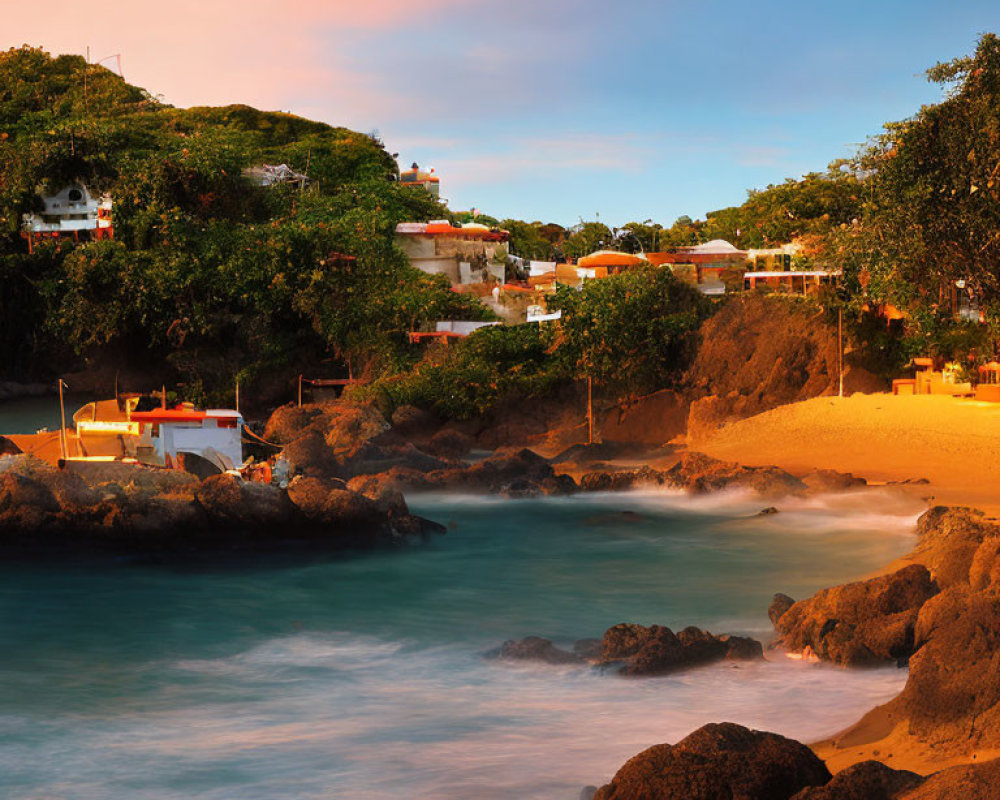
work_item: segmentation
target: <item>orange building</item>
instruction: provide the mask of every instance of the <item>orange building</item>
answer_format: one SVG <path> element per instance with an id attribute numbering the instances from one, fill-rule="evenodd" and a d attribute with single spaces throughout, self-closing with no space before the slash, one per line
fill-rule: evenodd
<path id="1" fill-rule="evenodd" d="M 400 176 L 400 182 L 405 185 L 424 188 L 435 197 L 440 197 L 440 182 L 438 177 L 434 173 L 433 167 L 428 171 L 421 171 L 418 164 L 414 162 L 409 170 L 401 171 Z"/>

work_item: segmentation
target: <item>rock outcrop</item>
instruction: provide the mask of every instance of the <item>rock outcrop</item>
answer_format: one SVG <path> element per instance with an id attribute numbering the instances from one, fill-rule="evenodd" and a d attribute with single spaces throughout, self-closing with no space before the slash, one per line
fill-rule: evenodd
<path id="1" fill-rule="evenodd" d="M 247 482 L 225 473 L 200 481 L 185 473 L 115 463 L 114 480 L 100 470 L 89 473 L 90 483 L 81 475 L 51 467 L 28 455 L 0 456 L 0 549 L 47 556 L 119 554 L 136 555 L 205 554 L 221 550 L 243 550 L 304 545 L 330 547 L 369 545 L 398 541 L 406 536 L 444 530 L 439 526 L 409 514 L 402 499 L 389 496 L 375 500 L 346 488 L 341 481 L 299 476 L 285 490 L 265 484 Z"/>
<path id="2" fill-rule="evenodd" d="M 571 476 L 558 474 L 547 460 L 530 450 L 523 449 L 515 452 L 501 452 L 472 465 L 458 466 L 424 472 L 404 466 L 396 466 L 381 473 L 352 480 L 350 486 L 367 494 L 378 491 L 384 486 L 401 491 L 471 491 L 515 497 L 570 494 L 578 489 Z"/>
<path id="3" fill-rule="evenodd" d="M 616 774 L 611 782 L 598 790 L 594 800 L 719 800 L 733 798 L 744 800 L 788 800 L 805 787 L 825 785 L 831 777 L 824 763 L 804 745 L 776 734 L 752 730 L 732 723 L 705 725 L 674 745 L 657 745 L 642 752 L 628 761 Z"/>
<path id="4" fill-rule="evenodd" d="M 622 623 L 608 629 L 604 634 L 601 653 L 601 662 L 607 664 L 621 663 L 619 670 L 622 674 L 632 676 L 645 676 L 660 675 L 721 660 L 747 661 L 763 659 L 761 643 L 749 638 L 727 635 L 715 636 L 692 625 L 675 634 L 670 628 L 657 625 L 647 627 L 636 624 Z"/>
<path id="5" fill-rule="evenodd" d="M 718 427 L 730 421 L 746 418 L 781 405 L 836 392 L 838 385 L 838 347 L 836 322 L 816 306 L 799 303 L 790 298 L 744 295 L 729 299 L 719 310 L 705 321 L 698 333 L 699 341 L 695 357 L 684 378 L 685 392 L 691 400 L 687 429 L 689 443 L 711 436 Z M 885 384 L 848 356 L 844 378 L 844 393 L 885 391 Z"/>
<path id="6" fill-rule="evenodd" d="M 1000 585 L 997 581 L 1000 526 L 969 510 L 936 508 L 925 513 L 918 522 L 919 542 L 908 559 L 918 561 L 890 575 L 830 589 L 792 606 L 777 618 L 776 626 L 785 645 L 794 649 L 811 648 L 819 657 L 844 664 L 864 664 L 908 657 L 909 675 L 901 695 L 873 711 L 838 739 L 851 742 L 875 726 L 875 722 L 885 718 L 938 756 L 967 756 L 979 750 L 1000 748 L 1000 626 Z"/>
<path id="7" fill-rule="evenodd" d="M 910 792 L 899 796 L 901 800 L 994 800 L 1000 793 L 1000 758 L 980 764 L 951 767 L 928 777 L 922 785 Z"/>
<path id="8" fill-rule="evenodd" d="M 696 493 L 703 493 L 728 489 L 748 489 L 763 497 L 776 497 L 803 492 L 807 489 L 806 484 L 785 471 L 773 466 L 748 467 L 715 459 L 701 453 L 687 451 L 670 469 L 659 471 L 646 466 L 638 469 L 587 473 L 582 476 L 579 487 L 586 491 L 618 491 L 647 486 L 667 486 Z"/>
<path id="9" fill-rule="evenodd" d="M 844 665 L 870 665 L 908 659 L 915 649 L 914 631 L 920 608 L 939 591 L 925 566 L 915 564 L 907 566 L 893 574 L 824 590 L 807 600 L 795 603 L 778 616 L 776 624 L 782 645 L 793 651 L 802 651 L 807 648 L 821 658 Z"/>
<path id="10" fill-rule="evenodd" d="M 925 779 L 920 775 L 909 771 L 893 769 L 878 761 L 864 761 L 847 768 L 836 775 L 825 786 L 805 788 L 794 796 L 792 800 L 898 800 L 903 797 L 909 797 L 909 792 L 922 784 Z"/>
<path id="11" fill-rule="evenodd" d="M 918 543 L 908 558 L 918 563 L 926 565 L 942 589 L 967 584 L 974 557 L 980 546 L 987 539 L 997 539 L 997 527 L 985 520 L 981 512 L 963 508 L 949 508 L 937 506 L 931 509 L 921 516 L 917 524 Z"/>
<path id="12" fill-rule="evenodd" d="M 530 636 L 517 640 L 509 640 L 504 643 L 495 654 L 498 658 L 517 661 L 535 661 L 554 665 L 577 664 L 583 664 L 587 662 L 583 656 L 557 647 L 548 639 L 536 636 Z"/>
<path id="13" fill-rule="evenodd" d="M 699 493 L 735 488 L 749 489 L 764 497 L 775 497 L 803 491 L 806 487 L 801 481 L 785 471 L 773 466 L 748 467 L 715 459 L 697 452 L 691 452 L 685 454 L 676 464 L 664 473 L 666 480 L 669 484 Z"/>

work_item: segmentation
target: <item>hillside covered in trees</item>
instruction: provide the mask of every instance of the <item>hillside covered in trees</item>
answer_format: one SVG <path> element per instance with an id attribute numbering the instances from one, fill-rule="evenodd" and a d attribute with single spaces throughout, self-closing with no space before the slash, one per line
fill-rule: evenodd
<path id="1" fill-rule="evenodd" d="M 391 406 L 409 402 L 468 417 L 510 396 L 544 395 L 569 379 L 591 376 L 618 395 L 654 390 L 676 380 L 690 354 L 690 334 L 713 309 L 662 271 L 611 277 L 578 293 L 563 291 L 550 302 L 565 311 L 563 322 L 552 330 L 494 329 L 480 332 L 447 351 L 422 354 L 407 345 L 405 333 L 421 320 L 489 317 L 487 308 L 410 266 L 391 236 L 397 221 L 456 217 L 429 195 L 398 184 L 398 165 L 376 137 L 295 117 L 243 107 L 175 109 L 78 56 L 51 57 L 39 49 L 19 48 L 0 55 L 0 355 L 0 378 L 51 378 L 57 371 L 103 361 L 143 368 L 186 386 L 193 397 L 229 392 L 233 383 L 279 383 L 304 369 L 353 370 L 376 380 L 371 390 Z M 1000 313 L 1000 39 L 986 33 L 973 55 L 931 68 L 927 77 L 944 85 L 943 99 L 871 138 L 852 159 L 835 162 L 826 170 L 750 192 L 744 204 L 663 225 L 648 219 L 614 228 L 593 220 L 572 226 L 479 216 L 510 231 L 512 253 L 534 259 L 574 258 L 608 246 L 634 252 L 668 249 L 721 237 L 746 250 L 798 241 L 805 247 L 793 268 L 815 265 L 842 270 L 844 291 L 821 302 L 842 307 L 856 346 L 873 370 L 887 376 L 914 354 L 985 359 L 995 355 Z M 113 196 L 116 237 L 110 242 L 44 244 L 29 255 L 19 232 L 21 215 L 37 207 L 39 194 L 76 179 Z M 313 181 L 306 192 L 292 185 L 258 186 L 241 176 L 245 167 L 286 163 Z M 903 320 L 891 329 L 875 313 L 890 305 Z"/>
<path id="2" fill-rule="evenodd" d="M 391 240 L 396 222 L 449 216 L 429 195 L 400 186 L 396 162 L 375 137 L 280 113 L 241 107 L 176 109 L 79 56 L 51 57 L 42 50 L 26 47 L 0 53 L 0 334 L 0 377 L 49 379 L 59 370 L 84 367 L 88 356 L 185 384 L 192 397 L 294 372 L 306 364 L 314 373 L 320 359 L 351 360 L 356 371 L 386 369 L 404 357 L 405 333 L 418 318 L 481 317 L 485 309 L 449 291 L 447 283 L 412 268 Z M 20 233 L 22 214 L 38 208 L 38 195 L 77 180 L 114 198 L 115 239 L 77 244 L 65 239 L 40 245 L 30 255 Z M 292 185 L 259 186 L 241 176 L 244 169 L 266 162 L 308 172 L 311 185 L 305 192 Z M 329 253 L 351 254 L 355 260 L 326 264 Z"/>

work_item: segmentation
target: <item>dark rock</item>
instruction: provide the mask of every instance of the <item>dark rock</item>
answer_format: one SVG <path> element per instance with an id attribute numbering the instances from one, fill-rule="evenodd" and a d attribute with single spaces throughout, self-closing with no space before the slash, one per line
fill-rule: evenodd
<path id="1" fill-rule="evenodd" d="M 378 528 L 385 520 L 385 516 L 375 502 L 359 493 L 348 490 L 343 482 L 332 479 L 320 479 L 308 477 L 300 477 L 290 483 L 287 494 L 291 502 L 309 519 L 315 522 L 365 528 Z"/>
<path id="2" fill-rule="evenodd" d="M 371 440 L 362 443 L 350 454 L 338 460 L 337 475 L 347 478 L 370 474 L 379 474 L 394 468 L 407 469 L 423 472 L 453 468 L 454 464 L 429 455 L 407 442 L 385 444 Z"/>
<path id="3" fill-rule="evenodd" d="M 973 592 L 968 587 L 958 586 L 947 590 L 927 602 L 920 611 L 915 630 L 915 646 L 919 648 L 910 660 L 909 677 L 902 693 L 895 701 L 908 719 L 911 733 L 924 738 L 966 742 L 968 746 L 1000 747 L 1000 651 L 1000 594 Z"/>
<path id="4" fill-rule="evenodd" d="M 86 481 L 69 469 L 59 469 L 33 456 L 20 454 L 0 458 L 0 474 L 10 473 L 20 475 L 44 485 L 50 490 L 60 506 L 76 507 L 92 505 L 100 501 L 100 495 L 91 488 Z"/>
<path id="5" fill-rule="evenodd" d="M 839 492 L 866 487 L 868 482 L 863 478 L 857 477 L 850 473 L 843 473 L 827 469 L 820 469 L 801 477 L 802 482 L 813 492 Z"/>
<path id="6" fill-rule="evenodd" d="M 440 424 L 438 419 L 431 413 L 411 405 L 404 405 L 397 408 L 391 416 L 391 424 L 396 431 L 406 437 L 423 434 L 435 429 Z"/>
<path id="7" fill-rule="evenodd" d="M 195 499 L 204 511 L 211 524 L 222 528 L 237 528 L 245 530 L 258 530 L 263 526 L 274 526 L 276 531 L 283 531 L 293 512 L 285 491 L 262 484 L 246 482 L 237 477 L 226 474 L 221 474 L 207 479 L 200 484 L 194 494 Z"/>
<path id="8" fill-rule="evenodd" d="M 423 448 L 429 454 L 447 459 L 461 459 L 469 453 L 475 444 L 475 440 L 469 435 L 454 429 L 444 429 L 435 434 Z"/>
<path id="9" fill-rule="evenodd" d="M 919 610 L 938 590 L 925 566 L 913 564 L 893 574 L 824 590 L 806 600 L 795 603 L 782 614 L 776 624 L 783 646 L 798 652 L 808 647 L 821 658 L 845 665 L 864 665 L 907 659 L 914 652 L 914 628 Z"/>
<path id="10" fill-rule="evenodd" d="M 308 430 L 283 447 L 282 454 L 294 472 L 305 475 L 319 477 L 334 475 L 338 473 L 338 464 L 333 452 L 327 444 L 324 433 L 319 430 Z"/>
<path id="11" fill-rule="evenodd" d="M 501 487 L 499 493 L 503 496 L 512 499 L 521 499 L 537 497 L 542 494 L 541 488 L 537 483 L 524 479 L 513 481 Z"/>
<path id="12" fill-rule="evenodd" d="M 900 800 L 996 800 L 1000 783 L 1000 758 L 979 764 L 956 766 L 945 769 L 928 777 L 922 785 L 910 792 L 900 796 Z"/>
<path id="13" fill-rule="evenodd" d="M 346 463 L 365 459 L 362 446 L 390 432 L 390 426 L 373 406 L 346 402 L 300 406 L 288 405 L 277 409 L 268 421 L 264 435 L 270 441 L 285 445 L 283 454 L 296 472 L 317 477 L 332 476 L 342 477 L 360 473 L 347 469 Z M 380 471 L 389 467 L 386 465 L 370 471 Z M 383 441 L 382 446 L 389 445 L 390 441 Z"/>
<path id="14" fill-rule="evenodd" d="M 371 498 L 376 496 L 386 489 L 395 490 L 400 492 L 409 490 L 422 491 L 430 491 L 440 487 L 431 482 L 424 473 L 415 470 L 398 467 L 394 467 L 384 472 L 353 477 L 349 480 L 347 485 L 351 490 L 359 492 Z"/>
<path id="15" fill-rule="evenodd" d="M 535 636 L 531 636 L 518 640 L 508 640 L 501 647 L 498 654 L 501 659 L 541 661 L 545 663 L 557 665 L 568 664 L 580 664 L 585 663 L 585 659 L 580 655 L 558 648 L 548 639 Z"/>
<path id="16" fill-rule="evenodd" d="M 773 515 L 779 513 L 779 511 L 775 506 L 770 506 L 759 511 L 756 516 L 768 516 Z"/>
<path id="17" fill-rule="evenodd" d="M 622 491 L 631 489 L 641 486 L 661 486 L 667 481 L 662 473 L 647 466 L 638 469 L 609 472 L 594 472 L 583 475 L 580 481 L 581 490 L 590 492 L 605 491 Z"/>
<path id="18" fill-rule="evenodd" d="M 997 527 L 984 519 L 982 513 L 962 508 L 935 507 L 921 515 L 917 523 L 918 543 L 910 557 L 915 561 L 927 566 L 940 588 L 945 589 L 951 586 L 968 583 L 971 566 L 979 546 L 987 539 L 998 535 Z"/>
<path id="19" fill-rule="evenodd" d="M 751 730 L 731 723 L 705 725 L 675 745 L 656 745 L 630 759 L 617 773 L 611 782 L 598 790 L 594 800 L 755 800 L 787 800 L 805 787 L 825 785 L 832 777 L 823 762 L 806 746 L 776 734 Z"/>
<path id="20" fill-rule="evenodd" d="M 585 659 L 590 660 L 596 660 L 600 659 L 603 648 L 603 640 L 594 638 L 589 638 L 576 641 L 573 646 L 573 652 Z"/>
<path id="21" fill-rule="evenodd" d="M 203 507 L 192 498 L 174 495 L 151 498 L 140 506 L 128 505 L 121 508 L 122 512 L 128 515 L 125 519 L 118 518 L 118 524 L 137 534 L 145 536 L 165 537 L 180 531 L 191 532 L 204 529 L 208 523 Z"/>
<path id="22" fill-rule="evenodd" d="M 727 635 L 717 636 L 692 626 L 676 634 L 669 628 L 657 625 L 648 627 L 624 623 L 611 627 L 604 635 L 601 657 L 604 662 L 624 661 L 620 672 L 630 676 L 647 676 L 663 674 L 719 660 L 758 660 L 763 658 L 762 645 L 752 639 Z"/>
<path id="23" fill-rule="evenodd" d="M 0 515 L 10 512 L 17 512 L 28 508 L 43 512 L 56 512 L 60 507 L 55 495 L 46 485 L 38 480 L 13 472 L 0 473 Z"/>
<path id="24" fill-rule="evenodd" d="M 777 497 L 802 491 L 806 487 L 801 481 L 783 470 L 774 466 L 748 467 L 721 461 L 700 453 L 688 452 L 676 464 L 664 473 L 666 481 L 672 485 L 698 493 L 733 488 L 747 488 L 764 497 Z"/>
<path id="25" fill-rule="evenodd" d="M 924 780 L 922 775 L 903 770 L 895 770 L 878 761 L 865 761 L 853 765 L 834 776 L 832 780 L 823 787 L 809 787 L 794 795 L 793 800 L 896 800 L 904 796 L 909 791 L 921 785 Z"/>
<path id="26" fill-rule="evenodd" d="M 631 623 L 620 623 L 610 628 L 605 632 L 602 640 L 603 644 L 602 658 L 606 661 L 611 661 L 624 659 L 636 654 L 649 638 L 650 629 L 642 625 Z"/>
<path id="27" fill-rule="evenodd" d="M 265 426 L 263 436 L 266 440 L 278 444 L 286 444 L 292 441 L 309 429 L 317 425 L 322 426 L 328 414 L 326 405 L 312 404 L 304 405 L 300 407 L 293 404 L 289 404 L 280 407 L 274 411 Z"/>
<path id="28" fill-rule="evenodd" d="M 773 597 L 772 602 L 768 609 L 768 616 L 773 625 L 777 626 L 779 620 L 789 608 L 793 605 L 795 601 L 787 595 L 780 593 L 776 593 Z"/>
<path id="29" fill-rule="evenodd" d="M 742 637 L 729 634 L 724 634 L 717 637 L 719 641 L 725 644 L 727 648 L 725 655 L 726 660 L 735 661 L 750 661 L 763 660 L 763 648 L 760 642 L 749 637 Z"/>

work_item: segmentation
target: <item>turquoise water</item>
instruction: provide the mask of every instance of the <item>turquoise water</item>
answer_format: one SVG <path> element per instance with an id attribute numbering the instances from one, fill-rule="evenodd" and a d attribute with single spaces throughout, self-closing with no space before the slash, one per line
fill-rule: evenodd
<path id="1" fill-rule="evenodd" d="M 449 496 L 415 498 L 414 510 L 451 526 L 447 535 L 399 550 L 252 568 L 188 571 L 144 566 L 52 567 L 0 565 L 0 797 L 78 800 L 337 798 L 577 798 L 583 785 L 604 783 L 627 758 L 650 744 L 676 740 L 707 721 L 730 720 L 808 740 L 833 733 L 900 689 L 906 674 L 894 669 L 851 671 L 792 661 L 774 653 L 763 664 L 713 666 L 665 678 L 630 681 L 589 668 L 501 663 L 482 656 L 508 638 L 537 634 L 563 641 L 599 635 L 612 623 L 631 621 L 767 636 L 766 606 L 775 590 L 798 597 L 876 568 L 911 548 L 916 507 L 879 492 L 781 502 L 777 516 L 753 517 L 762 504 L 737 495 L 695 500 L 664 492 L 518 501 Z"/>

